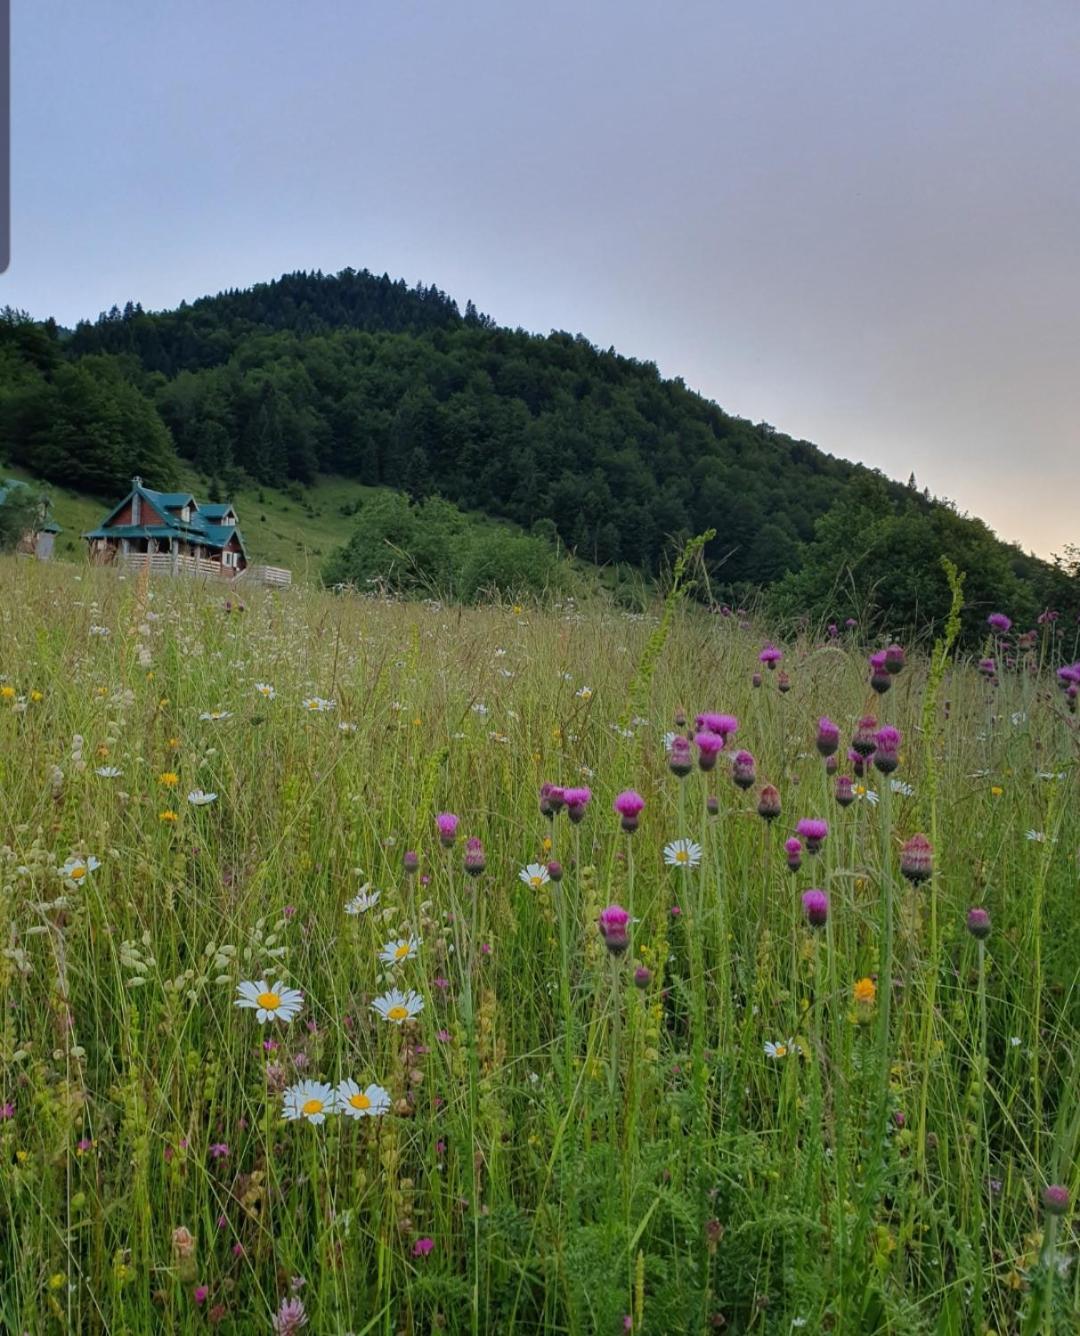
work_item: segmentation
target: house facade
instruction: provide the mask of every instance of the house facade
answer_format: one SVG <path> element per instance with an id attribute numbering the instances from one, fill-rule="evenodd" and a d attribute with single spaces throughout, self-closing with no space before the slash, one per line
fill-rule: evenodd
<path id="1" fill-rule="evenodd" d="M 137 476 L 128 495 L 102 520 L 98 527 L 84 534 L 92 561 L 105 564 L 146 556 L 152 568 L 217 575 L 227 579 L 236 577 L 249 563 L 235 508 L 229 503 L 198 503 L 191 493 L 163 493 L 146 488 Z"/>
<path id="2" fill-rule="evenodd" d="M 39 560 L 48 560 L 52 557 L 56 535 L 61 532 L 60 527 L 51 519 L 47 497 L 42 502 L 32 527 L 22 535 L 15 550 L 18 554 L 35 556 Z M 8 479 L 0 483 L 0 506 L 4 505 L 9 497 L 17 496 L 20 489 L 24 492 L 28 490 L 26 483 L 15 479 Z"/>

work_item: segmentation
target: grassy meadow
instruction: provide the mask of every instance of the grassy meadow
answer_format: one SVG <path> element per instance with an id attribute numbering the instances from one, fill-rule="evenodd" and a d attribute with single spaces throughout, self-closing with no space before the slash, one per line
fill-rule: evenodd
<path id="1" fill-rule="evenodd" d="M 913 650 L 882 696 L 874 693 L 858 632 L 780 640 L 776 669 L 758 662 L 769 629 L 674 604 L 641 617 L 598 606 L 448 608 L 292 591 L 247 591 L 228 608 L 221 588 L 3 559 L 0 618 L 0 1332 L 551 1333 L 1052 1333 L 1079 1331 L 1080 730 L 1054 672 L 1080 652 L 1057 626 L 1043 626 L 1029 649 L 991 643 L 999 674 Z M 711 771 L 669 769 L 665 736 L 716 710 L 738 718 Z M 896 771 L 854 776 L 847 750 L 863 715 L 901 730 Z M 821 715 L 840 725 L 839 772 L 854 781 L 846 808 L 815 742 Z M 589 788 L 591 800 L 545 817 L 537 799 L 542 783 Z M 819 851 L 785 849 L 805 817 L 829 823 Z M 625 833 L 612 804 L 629 789 L 645 800 L 635 832 Z M 801 897 L 812 888 L 828 893 L 825 925 L 811 926 Z M 731 756 L 743 748 L 755 758 L 749 787 L 734 784 Z M 780 792 L 776 819 L 757 813 L 764 784 Z M 439 812 L 461 818 L 449 845 L 437 833 Z M 968 930 L 973 906 L 989 912 L 989 936 Z"/>

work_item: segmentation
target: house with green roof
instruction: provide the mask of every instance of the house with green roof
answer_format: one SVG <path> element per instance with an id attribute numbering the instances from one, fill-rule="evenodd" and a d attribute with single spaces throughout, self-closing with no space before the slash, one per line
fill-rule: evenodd
<path id="1" fill-rule="evenodd" d="M 25 482 L 15 479 L 6 479 L 0 485 L 0 506 L 6 505 L 9 498 L 13 501 L 24 493 L 36 496 L 36 510 L 32 526 L 22 535 L 15 549 L 18 554 L 35 556 L 40 560 L 48 560 L 52 557 L 55 537 L 62 530 L 51 518 L 49 497 L 34 493 Z"/>
<path id="2" fill-rule="evenodd" d="M 188 492 L 160 493 L 144 486 L 140 477 L 134 477 L 130 493 L 106 515 L 98 527 L 84 534 L 92 561 L 105 564 L 137 562 L 140 557 L 146 558 L 150 569 L 234 578 L 247 568 L 248 558 L 235 509 L 231 503 L 200 503 Z"/>

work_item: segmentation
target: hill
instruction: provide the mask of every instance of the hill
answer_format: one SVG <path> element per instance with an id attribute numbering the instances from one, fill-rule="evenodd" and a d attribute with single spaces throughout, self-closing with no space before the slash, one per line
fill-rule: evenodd
<path id="1" fill-rule="evenodd" d="M 648 363 L 623 357 L 562 331 L 543 336 L 498 327 L 468 304 L 464 315 L 445 293 L 347 269 L 338 275 L 299 274 L 152 314 L 131 303 L 78 326 L 70 336 L 10 313 L 0 332 L 0 430 L 11 459 L 44 476 L 90 490 L 133 473 L 169 486 L 185 466 L 234 493 L 247 481 L 278 488 L 336 474 L 362 486 L 398 488 L 417 501 L 431 496 L 548 533 L 593 564 L 633 566 L 649 577 L 661 572 L 674 543 L 710 527 L 718 533 L 707 554 L 715 598 L 738 599 L 763 588 L 781 613 L 816 617 L 876 614 L 895 628 L 937 620 L 948 603 L 939 557 L 947 553 L 968 572 L 969 622 L 973 631 L 993 605 L 1009 606 L 1020 619 L 1032 619 L 1045 605 L 1079 603 L 1076 577 L 998 541 L 985 525 L 941 501 L 761 425 L 732 416 Z"/>

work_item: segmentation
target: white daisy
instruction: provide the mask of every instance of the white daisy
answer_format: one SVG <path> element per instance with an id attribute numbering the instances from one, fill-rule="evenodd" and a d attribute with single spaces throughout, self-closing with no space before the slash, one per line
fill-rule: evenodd
<path id="1" fill-rule="evenodd" d="M 471 708 L 474 713 L 481 717 L 486 717 L 490 711 L 484 703 L 476 702 Z"/>
<path id="2" fill-rule="evenodd" d="M 665 754 L 670 751 L 672 745 L 675 739 L 681 735 L 674 731 L 666 731 L 661 738 L 661 744 Z"/>
<path id="3" fill-rule="evenodd" d="M 386 1113 L 390 1107 L 390 1097 L 388 1091 L 376 1084 L 369 1084 L 363 1091 L 356 1082 L 350 1079 L 340 1081 L 336 1089 L 337 1105 L 339 1111 L 347 1116 L 355 1119 L 378 1116 Z"/>
<path id="4" fill-rule="evenodd" d="M 853 792 L 857 800 L 865 800 L 873 806 L 879 802 L 879 796 L 877 792 L 867 788 L 865 785 L 857 784 L 853 786 Z"/>
<path id="5" fill-rule="evenodd" d="M 359 890 L 358 894 L 347 902 L 344 907 L 346 915 L 358 915 L 364 913 L 378 904 L 381 892 L 377 890 L 369 892 L 367 884 Z"/>
<path id="6" fill-rule="evenodd" d="M 332 710 L 335 704 L 333 700 L 323 699 L 325 698 L 315 697 L 305 698 L 302 702 L 304 708 L 310 712 L 326 712 Z"/>
<path id="7" fill-rule="evenodd" d="M 685 838 L 679 838 L 666 845 L 663 851 L 665 863 L 669 866 L 685 869 L 695 868 L 701 863 L 702 850 L 700 845 Z"/>
<path id="8" fill-rule="evenodd" d="M 586 702 L 590 700 L 593 694 L 592 688 L 588 686 L 582 686 L 574 693 L 576 698 L 582 699 Z"/>
<path id="9" fill-rule="evenodd" d="M 395 939 L 385 944 L 379 952 L 379 959 L 384 963 L 393 965 L 415 957 L 419 949 L 421 942 L 419 938 L 411 937 L 410 938 Z"/>
<path id="10" fill-rule="evenodd" d="M 258 1023 L 263 1024 L 269 1019 L 280 1019 L 289 1023 L 299 1014 L 303 1004 L 303 995 L 300 990 L 288 988 L 279 980 L 271 988 L 266 980 L 240 982 L 236 989 L 238 996 L 235 1005 L 240 1008 L 256 1009 Z"/>
<path id="11" fill-rule="evenodd" d="M 97 625 L 91 625 L 89 629 L 89 635 L 96 636 L 107 637 L 110 633 L 110 629 L 106 627 Z"/>
<path id="12" fill-rule="evenodd" d="M 906 797 L 910 797 L 914 796 L 914 789 L 911 785 L 900 779 L 892 779 L 890 782 L 890 788 L 893 793 Z"/>
<path id="13" fill-rule="evenodd" d="M 1010 719 L 1013 726 L 1019 726 L 1027 721 L 1027 713 L 1022 711 L 1018 711 L 1011 714 Z"/>
<path id="14" fill-rule="evenodd" d="M 110 779 L 122 776 L 122 770 L 116 767 L 110 766 L 103 766 L 96 768 L 95 773 L 101 777 Z"/>
<path id="15" fill-rule="evenodd" d="M 74 856 L 70 857 L 60 869 L 61 876 L 76 881 L 80 880 L 95 870 L 101 865 L 99 859 L 90 854 L 86 859 Z"/>
<path id="16" fill-rule="evenodd" d="M 1037 842 L 1041 843 L 1046 841 L 1046 837 L 1045 833 L 1032 829 L 1028 829 L 1025 834 L 1025 838 L 1029 841 Z"/>
<path id="17" fill-rule="evenodd" d="M 348 721 L 340 721 L 337 726 L 340 733 L 345 734 L 355 734 L 357 731 L 357 723 Z"/>
<path id="18" fill-rule="evenodd" d="M 776 1042 L 771 1041 L 764 1043 L 764 1053 L 770 1058 L 779 1060 L 799 1051 L 795 1040 L 790 1039 Z"/>
<path id="19" fill-rule="evenodd" d="M 397 989 L 391 989 L 386 993 L 374 999 L 371 1004 L 372 1009 L 388 1021 L 399 1025 L 419 1014 L 424 1005 L 423 999 L 412 990 L 405 994 Z"/>
<path id="20" fill-rule="evenodd" d="M 231 717 L 231 711 L 218 710 L 220 711 L 205 711 L 199 714 L 200 721 L 211 721 L 215 722 L 222 721 Z"/>
<path id="21" fill-rule="evenodd" d="M 534 889 L 537 889 L 550 881 L 550 875 L 546 866 L 539 863 L 531 863 L 519 870 L 519 879 Z"/>
<path id="22" fill-rule="evenodd" d="M 256 682 L 254 686 L 255 691 L 266 699 L 271 700 L 275 699 L 276 695 L 276 690 L 271 684 Z"/>
<path id="23" fill-rule="evenodd" d="M 1009 1044 L 1013 1047 L 1019 1047 L 1022 1042 L 1021 1038 L 1017 1036 L 1012 1036 L 1009 1040 Z"/>
<path id="24" fill-rule="evenodd" d="M 1042 781 L 1066 780 L 1067 776 L 1066 772 L 1041 772 L 1036 772 L 1036 778 Z"/>
<path id="25" fill-rule="evenodd" d="M 311 1080 L 303 1080 L 284 1090 L 284 1100 L 283 1117 L 288 1120 L 296 1120 L 303 1119 L 315 1124 L 323 1123 L 327 1115 L 337 1112 L 337 1094 L 334 1088 L 323 1082 Z"/>
<path id="26" fill-rule="evenodd" d="M 216 801 L 218 794 L 211 792 L 206 792 L 200 789 L 196 789 L 188 793 L 187 800 L 191 805 L 198 806 L 208 805 Z"/>

